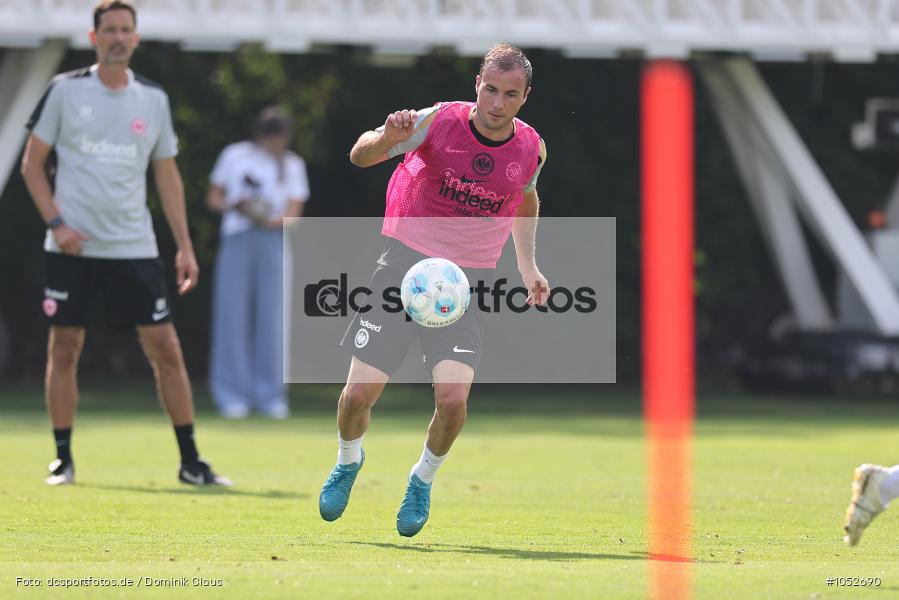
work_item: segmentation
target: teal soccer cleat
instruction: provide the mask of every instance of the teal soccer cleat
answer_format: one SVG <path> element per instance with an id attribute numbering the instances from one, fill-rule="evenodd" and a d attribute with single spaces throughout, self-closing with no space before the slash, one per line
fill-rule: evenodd
<path id="1" fill-rule="evenodd" d="M 405 496 L 397 515 L 397 529 L 400 535 L 407 537 L 415 536 L 423 527 L 429 518 L 431 484 L 423 482 L 419 477 L 413 474 L 410 477 Z"/>
<path id="2" fill-rule="evenodd" d="M 319 501 L 320 514 L 323 519 L 330 522 L 340 518 L 347 506 L 352 488 L 358 473 L 365 461 L 365 453 L 363 449 L 360 462 L 343 465 L 337 464 L 332 470 L 330 475 L 321 490 Z"/>

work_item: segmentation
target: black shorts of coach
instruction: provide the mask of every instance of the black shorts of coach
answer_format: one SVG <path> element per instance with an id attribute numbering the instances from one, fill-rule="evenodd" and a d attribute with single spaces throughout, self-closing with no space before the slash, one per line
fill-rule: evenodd
<path id="1" fill-rule="evenodd" d="M 356 312 L 346 331 L 342 345 L 352 345 L 353 356 L 391 376 L 403 362 L 413 338 L 418 337 L 422 350 L 422 361 L 428 373 L 432 373 L 434 366 L 444 360 L 451 360 L 466 364 L 477 370 L 482 353 L 482 338 L 484 323 L 484 314 L 471 304 L 461 318 L 453 324 L 440 328 L 429 328 L 412 321 L 401 307 L 397 308 L 398 292 L 404 273 L 379 265 L 373 273 L 369 286 L 372 291 L 366 305 L 370 308 Z M 396 303 L 383 302 L 385 288 L 395 288 Z"/>
<path id="2" fill-rule="evenodd" d="M 43 311 L 51 325 L 87 327 L 94 313 L 96 301 L 102 300 L 106 322 L 113 328 L 126 328 L 141 325 L 155 325 L 172 322 L 172 310 L 165 283 L 164 268 L 160 259 L 110 259 L 76 256 L 47 252 L 47 265 L 43 304 Z"/>

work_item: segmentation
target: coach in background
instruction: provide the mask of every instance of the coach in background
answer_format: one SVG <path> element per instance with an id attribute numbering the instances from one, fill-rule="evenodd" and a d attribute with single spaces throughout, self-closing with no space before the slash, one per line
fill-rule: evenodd
<path id="1" fill-rule="evenodd" d="M 48 229 L 44 246 L 47 253 L 47 274 L 43 310 L 50 324 L 46 378 L 46 398 L 57 448 L 57 459 L 50 466 L 49 486 L 74 483 L 71 437 L 77 401 L 77 366 L 93 304 L 101 295 L 108 323 L 116 327 L 136 327 L 142 348 L 152 365 L 160 398 L 172 421 L 182 458 L 178 476 L 183 483 L 231 485 L 231 481 L 214 473 L 207 462 L 200 460 L 194 440 L 194 414 L 192 392 L 172 318 L 171 307 L 146 198 L 146 171 L 151 162 L 162 207 L 178 248 L 174 262 L 179 294 L 186 294 L 197 285 L 199 270 L 188 231 L 183 186 L 175 159 L 178 149 L 166 93 L 157 85 L 133 73 L 127 66 L 139 42 L 135 8 L 128 2 L 106 0 L 95 7 L 90 39 L 98 57 L 96 65 L 55 77 L 27 124 L 31 133 L 26 146 L 21 171 L 34 202 Z M 58 169 L 52 185 L 45 171 L 48 155 L 55 148 Z"/>
<path id="2" fill-rule="evenodd" d="M 264 416 L 283 420 L 289 415 L 286 387 L 283 381 L 282 349 L 283 325 L 282 310 L 283 226 L 285 218 L 300 216 L 309 191 L 304 161 L 289 149 L 293 128 L 290 116 L 276 106 L 263 110 L 257 121 L 253 140 L 231 144 L 222 151 L 213 169 L 207 203 L 212 210 L 223 214 L 214 285 L 210 386 L 215 402 L 224 417 L 245 418 L 253 408 Z"/>

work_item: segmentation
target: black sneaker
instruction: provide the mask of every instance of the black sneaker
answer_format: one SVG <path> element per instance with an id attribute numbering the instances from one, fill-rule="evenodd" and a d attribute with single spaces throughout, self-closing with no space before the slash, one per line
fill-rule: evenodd
<path id="1" fill-rule="evenodd" d="M 51 474 L 46 478 L 45 483 L 50 486 L 67 485 L 74 484 L 74 463 L 70 460 L 65 462 L 60 459 L 57 459 L 49 464 L 48 468 Z"/>
<path id="2" fill-rule="evenodd" d="M 219 485 L 229 487 L 234 483 L 228 478 L 216 474 L 211 470 L 211 465 L 202 459 L 198 459 L 195 463 L 182 463 L 179 469 L 178 478 L 181 482 L 196 485 Z"/>

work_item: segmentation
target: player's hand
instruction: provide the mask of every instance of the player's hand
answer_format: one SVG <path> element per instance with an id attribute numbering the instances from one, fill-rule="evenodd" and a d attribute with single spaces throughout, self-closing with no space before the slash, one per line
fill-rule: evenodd
<path id="1" fill-rule="evenodd" d="M 199 268 L 192 248 L 180 250 L 176 253 L 175 261 L 176 279 L 178 287 L 178 295 L 185 295 L 197 286 L 199 278 Z"/>
<path id="2" fill-rule="evenodd" d="M 529 306 L 535 305 L 539 306 L 543 306 L 547 303 L 551 290 L 547 280 L 536 266 L 525 270 L 521 272 L 524 285 L 529 292 L 526 301 Z"/>
<path id="3" fill-rule="evenodd" d="M 91 239 L 88 236 L 73 228 L 64 224 L 52 230 L 53 238 L 63 254 L 72 255 L 80 255 L 83 250 L 81 242 Z"/>
<path id="4" fill-rule="evenodd" d="M 414 133 L 415 122 L 417 114 L 415 110 L 403 110 L 392 113 L 388 116 L 385 122 L 382 139 L 387 142 L 392 146 L 410 139 Z"/>

